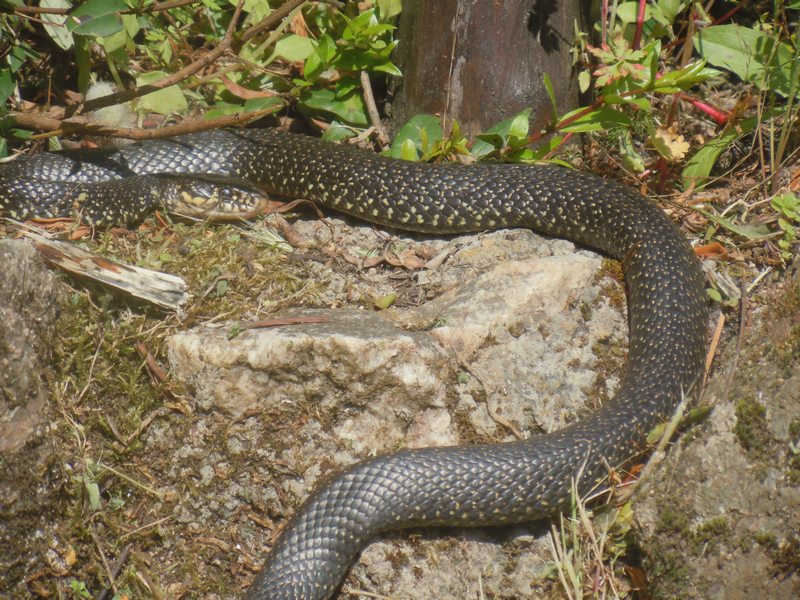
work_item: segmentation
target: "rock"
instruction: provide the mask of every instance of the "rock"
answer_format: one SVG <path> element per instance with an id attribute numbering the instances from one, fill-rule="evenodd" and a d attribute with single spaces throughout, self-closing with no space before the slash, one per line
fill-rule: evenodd
<path id="1" fill-rule="evenodd" d="M 0 339 L 0 549 L 0 591 L 10 591 L 14 597 L 25 597 L 27 579 L 42 568 L 41 560 L 53 545 L 57 526 L 53 518 L 60 513 L 62 504 L 59 494 L 64 482 L 61 459 L 62 445 L 50 426 L 53 417 L 43 376 L 49 357 L 61 295 L 57 277 L 47 270 L 30 242 L 0 240 Z"/>
<path id="2" fill-rule="evenodd" d="M 55 276 L 46 269 L 31 243 L 0 239 L 0 270 L 4 274 L 0 281 L 0 452 L 16 451 L 34 437 L 45 416 L 47 401 L 42 379 L 41 356 L 46 359 L 53 333 L 53 326 L 57 314 L 58 296 Z"/>
<path id="3" fill-rule="evenodd" d="M 169 359 L 176 378 L 190 385 L 211 429 L 219 422 L 215 414 L 233 418 L 223 429 L 236 450 L 236 474 L 227 474 L 233 482 L 250 477 L 260 485 L 244 484 L 253 503 L 275 523 L 290 516 L 323 477 L 362 457 L 397 448 L 514 439 L 514 428 L 528 435 L 560 427 L 592 409 L 585 402 L 596 381 L 595 367 L 608 361 L 603 354 L 626 340 L 626 323 L 619 306 L 609 301 L 602 288 L 616 284 L 600 277 L 601 258 L 559 240 L 545 240 L 524 229 L 425 242 L 446 259 L 436 269 L 419 272 L 425 303 L 378 313 L 367 310 L 300 310 L 281 315 L 301 318 L 325 316 L 328 322 L 248 330 L 229 340 L 230 326 L 198 327 L 168 338 Z M 450 533 L 444 538 L 434 532 L 396 534 L 368 545 L 348 581 L 351 587 L 404 598 L 473 597 L 480 588 L 489 596 L 530 597 L 550 560 L 546 541 L 529 533 L 541 531 L 534 526 Z M 241 533 L 251 555 L 261 556 L 266 532 L 249 526 Z M 202 438 L 216 438 L 214 430 L 203 432 L 196 428 L 187 441 L 187 452 L 203 461 Z M 192 499 L 184 506 L 187 523 L 209 509 L 202 499 Z M 213 496 L 221 503 L 245 492 L 224 482 Z M 240 448 L 250 449 L 250 466 L 240 464 Z M 224 458 L 215 454 L 206 459 L 217 466 Z M 618 356 L 613 358 L 611 372 L 622 367 Z M 600 384 L 603 389 L 616 385 L 603 379 Z M 152 440 L 163 434 L 154 426 Z"/>
<path id="4" fill-rule="evenodd" d="M 717 362 L 725 366 L 714 375 L 703 398 L 714 407 L 707 419 L 679 438 L 642 499 L 634 505 L 640 528 L 639 543 L 648 558 L 645 565 L 651 581 L 653 597 L 713 600 L 759 600 L 763 598 L 793 600 L 800 596 L 800 364 L 797 352 L 800 347 L 800 278 L 787 282 L 783 297 L 773 293 L 752 320 L 737 361 L 732 360 L 736 344 L 732 342 Z"/>

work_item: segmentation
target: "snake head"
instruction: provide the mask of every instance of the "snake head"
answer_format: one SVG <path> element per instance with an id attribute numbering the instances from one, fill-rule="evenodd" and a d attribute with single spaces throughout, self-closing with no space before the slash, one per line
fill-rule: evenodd
<path id="1" fill-rule="evenodd" d="M 168 211 L 182 216 L 221 220 L 231 220 L 251 218 L 264 212 L 269 202 L 268 197 L 251 183 L 239 179 L 223 176 L 207 175 L 160 174 L 156 176 L 162 181 L 165 188 L 161 196 L 161 202 Z"/>

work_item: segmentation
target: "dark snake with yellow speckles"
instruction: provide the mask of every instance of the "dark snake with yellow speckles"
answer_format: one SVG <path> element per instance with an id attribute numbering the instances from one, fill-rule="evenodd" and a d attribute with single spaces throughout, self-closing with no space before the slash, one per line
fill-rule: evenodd
<path id="1" fill-rule="evenodd" d="M 438 233 L 468 232 L 505 227 L 524 227 L 596 248 L 621 260 L 627 285 L 630 337 L 627 366 L 617 396 L 590 417 L 560 431 L 519 442 L 406 450 L 374 458 L 353 465 L 311 496 L 277 539 L 246 597 L 255 599 L 328 598 L 334 595 L 365 541 L 381 531 L 428 525 L 477 526 L 530 521 L 567 508 L 573 479 L 583 494 L 643 449 L 645 438 L 652 428 L 669 417 L 683 396 L 698 387 L 704 364 L 707 320 L 704 281 L 698 261 L 687 241 L 661 210 L 642 196 L 592 175 L 548 165 L 439 165 L 405 162 L 307 137 L 260 129 L 202 133 L 132 145 L 121 150 L 84 154 L 65 154 L 51 164 L 53 155 L 41 155 L 0 167 L 0 207 L 16 216 L 55 216 L 77 210 L 94 221 L 126 221 L 142 215 L 163 192 L 157 186 L 174 185 L 174 176 L 153 173 L 205 173 L 222 180 L 248 180 L 271 193 L 314 200 L 322 205 L 378 224 L 414 231 Z M 99 184 L 85 184 L 92 169 L 115 173 L 114 178 L 138 174 L 135 187 L 123 179 Z M 49 168 L 47 179 L 67 180 L 67 184 L 50 182 L 50 193 L 31 196 L 42 168 Z M 99 197 L 96 185 L 115 189 L 119 197 Z"/>

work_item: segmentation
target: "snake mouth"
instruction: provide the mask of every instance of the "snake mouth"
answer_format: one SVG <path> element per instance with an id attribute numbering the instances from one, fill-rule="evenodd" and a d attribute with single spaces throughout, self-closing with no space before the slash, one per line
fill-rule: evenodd
<path id="1" fill-rule="evenodd" d="M 172 188 L 164 201 L 165 206 L 170 212 L 186 217 L 212 219 L 217 221 L 247 219 L 264 213 L 269 205 L 269 197 L 251 184 L 242 183 L 238 180 L 223 177 L 195 176 L 170 177 Z"/>

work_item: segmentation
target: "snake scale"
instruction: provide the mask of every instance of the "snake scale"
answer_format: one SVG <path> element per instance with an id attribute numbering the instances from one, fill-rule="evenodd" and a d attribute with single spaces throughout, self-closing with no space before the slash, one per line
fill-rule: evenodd
<path id="1" fill-rule="evenodd" d="M 94 221 L 130 221 L 151 208 L 164 192 L 157 186 L 183 184 L 181 173 L 198 173 L 246 190 L 252 183 L 272 194 L 310 199 L 322 205 L 377 224 L 418 232 L 453 233 L 521 226 L 597 249 L 621 261 L 627 286 L 630 339 L 626 369 L 616 397 L 586 419 L 557 432 L 515 442 L 406 450 L 361 461 L 337 475 L 308 499 L 274 542 L 263 568 L 247 592 L 247 599 L 317 599 L 333 597 L 366 540 L 383 531 L 427 525 L 464 526 L 494 525 L 539 519 L 568 507 L 573 479 L 581 493 L 587 491 L 643 449 L 647 433 L 671 414 L 683 396 L 698 387 L 706 352 L 707 315 L 702 270 L 688 242 L 662 211 L 649 200 L 611 181 L 551 165 L 459 164 L 419 164 L 387 158 L 363 150 L 272 130 L 247 129 L 214 131 L 134 144 L 121 150 L 37 155 L 0 166 L 0 209 L 15 216 L 60 216 L 77 210 Z M 102 186 L 113 188 L 113 194 L 103 193 Z M 39 182 L 49 180 L 45 193 Z"/>

